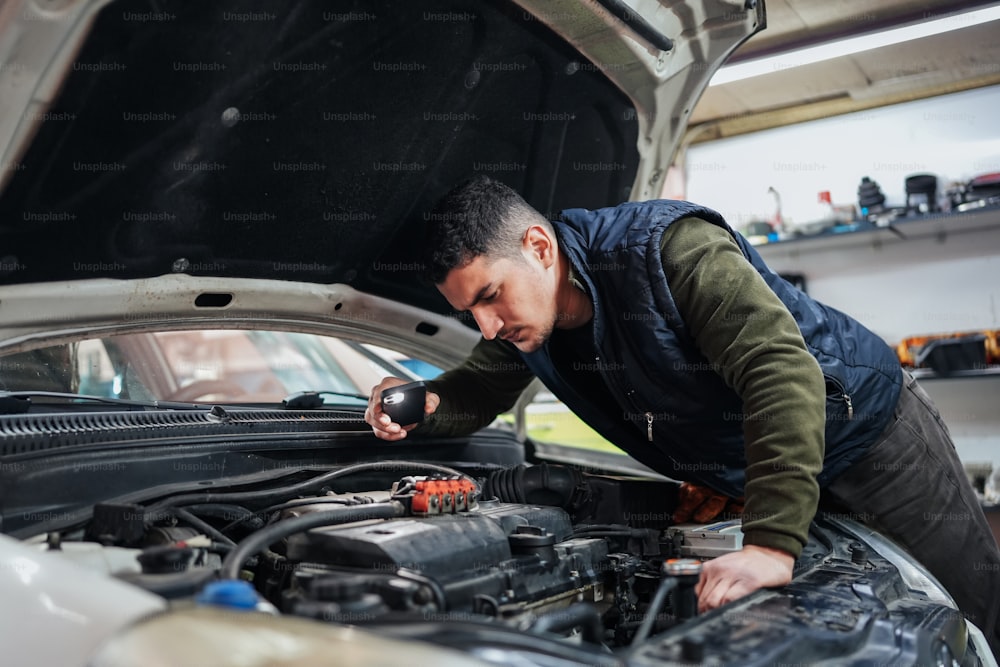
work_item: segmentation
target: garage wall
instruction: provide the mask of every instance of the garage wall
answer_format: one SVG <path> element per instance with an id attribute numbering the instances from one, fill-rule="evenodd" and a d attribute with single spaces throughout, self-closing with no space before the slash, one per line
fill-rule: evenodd
<path id="1" fill-rule="evenodd" d="M 865 174 L 879 182 L 891 205 L 904 203 L 904 177 L 922 170 L 959 180 L 1000 169 L 1000 130 L 995 109 L 1000 108 L 1000 88 L 988 88 L 694 146 L 688 154 L 688 199 L 716 208 L 737 227 L 750 220 L 771 218 L 774 200 L 765 193 L 770 185 L 782 194 L 785 215 L 801 222 L 820 212 L 814 203 L 817 191 L 830 189 L 834 202 L 855 203 L 857 184 Z M 894 345 L 906 336 L 983 329 L 1000 329 L 1000 211 L 949 215 L 897 224 L 897 232 L 882 230 L 758 246 L 766 261 L 778 271 L 804 274 L 810 295 L 853 316 Z M 947 420 L 961 456 L 966 463 L 985 462 L 1000 468 L 1000 375 L 958 379 L 927 378 L 921 381 Z"/>
<path id="2" fill-rule="evenodd" d="M 719 210 L 737 229 L 750 221 L 770 219 L 774 213 L 774 201 L 767 188 L 774 187 L 781 195 L 783 217 L 794 224 L 806 223 L 824 217 L 817 196 L 820 191 L 830 191 L 833 203 L 857 204 L 857 187 L 864 175 L 880 184 L 889 205 L 905 205 L 905 178 L 915 173 L 935 173 L 945 182 L 966 181 L 978 174 L 1000 171 L 1000 128 L 996 111 L 1000 106 L 1000 87 L 989 87 L 820 120 L 692 146 L 686 155 L 687 198 Z"/>

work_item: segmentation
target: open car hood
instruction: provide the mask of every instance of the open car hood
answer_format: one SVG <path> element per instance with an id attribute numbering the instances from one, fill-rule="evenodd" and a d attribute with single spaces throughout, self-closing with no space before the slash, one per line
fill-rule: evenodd
<path id="1" fill-rule="evenodd" d="M 763 24 L 763 3 L 717 1 L 664 4 L 642 0 L 587 2 L 540 0 L 408 3 L 306 2 L 248 10 L 246 2 L 159 3 L 158 10 L 134 0 L 49 3 L 16 0 L 5 4 L 0 15 L 0 148 L 4 152 L 0 204 L 0 284 L 49 283 L 48 294 L 63 290 L 67 280 L 122 279 L 122 294 L 134 294 L 135 285 L 123 281 L 172 274 L 342 285 L 445 313 L 447 302 L 418 279 L 423 216 L 439 196 L 470 173 L 488 173 L 516 188 L 539 210 L 551 214 L 570 206 L 596 207 L 659 196 L 666 170 L 693 104 L 725 57 Z M 93 294 L 98 316 L 114 314 L 99 304 L 109 285 L 101 281 Z M 91 283 L 79 283 L 75 296 L 87 302 Z M 142 286 L 156 295 L 155 280 Z"/>
<path id="2" fill-rule="evenodd" d="M 655 197 L 693 104 L 722 60 L 764 22 L 760 1 L 566 0 L 266 3 L 10 0 L 0 8 L 0 140 L 4 166 L 0 208 L 0 355 L 94 336 L 185 328 L 265 328 L 351 335 L 376 343 L 410 341 L 424 358 L 447 365 L 479 338 L 469 318 L 445 316 L 446 302 L 416 278 L 424 211 L 455 182 L 474 172 L 492 174 L 518 189 L 542 212 Z M 502 425 L 461 437 L 421 436 L 418 446 L 375 439 L 357 404 L 206 404 L 53 400 L 32 411 L 26 397 L 7 395 L 9 412 L 0 416 L 0 625 L 12 639 L 4 664 L 112 667 L 151 664 L 397 665 L 406 660 L 448 665 L 517 665 L 808 664 L 972 664 L 989 649 L 937 582 L 900 549 L 847 520 L 818 517 L 789 588 L 764 591 L 695 617 L 690 558 L 738 549 L 738 518 L 708 525 L 673 525 L 678 483 L 545 447 Z"/>

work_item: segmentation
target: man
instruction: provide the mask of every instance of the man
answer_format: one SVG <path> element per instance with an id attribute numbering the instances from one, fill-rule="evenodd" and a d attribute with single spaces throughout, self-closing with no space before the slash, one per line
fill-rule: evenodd
<path id="1" fill-rule="evenodd" d="M 938 413 L 883 340 L 846 315 L 813 300 L 773 273 L 749 244 L 714 211 L 679 201 L 633 202 L 594 211 L 572 208 L 550 223 L 507 186 L 480 176 L 451 191 L 429 217 L 426 262 L 429 276 L 455 310 L 471 312 L 484 336 L 465 363 L 428 383 L 427 418 L 419 432 L 456 435 L 474 432 L 508 409 L 535 375 L 593 428 L 641 462 L 673 478 L 699 483 L 729 497 L 745 496 L 743 550 L 706 562 L 697 589 L 700 610 L 711 609 L 763 587 L 787 584 L 817 508 L 821 486 L 834 499 L 902 543 L 942 581 L 966 615 L 986 633 L 996 653 L 998 645 L 997 616 L 1000 593 L 1000 553 Z M 373 390 L 366 418 L 379 438 L 399 441 L 410 429 L 391 422 L 376 400 L 382 389 L 403 381 L 388 377 Z"/>

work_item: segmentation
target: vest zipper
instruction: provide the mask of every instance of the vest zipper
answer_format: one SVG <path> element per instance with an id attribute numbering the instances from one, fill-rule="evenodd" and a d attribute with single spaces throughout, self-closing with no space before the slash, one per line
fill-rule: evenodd
<path id="1" fill-rule="evenodd" d="M 601 355 L 597 354 L 594 358 L 598 366 L 598 371 L 602 378 L 609 387 L 612 392 L 617 391 L 631 404 L 633 410 L 637 412 L 643 408 L 637 405 L 633 397 L 635 390 L 633 389 L 627 391 L 616 382 L 610 373 L 607 373 L 601 369 Z M 653 425 L 654 417 L 651 411 L 644 411 L 647 423 L 647 438 L 648 442 L 653 442 Z M 623 403 L 622 408 L 627 408 Z"/>
<path id="2" fill-rule="evenodd" d="M 847 410 L 847 419 L 849 420 L 853 419 L 854 412 L 853 403 L 851 395 L 846 392 L 846 389 L 840 381 L 835 378 L 824 374 L 824 379 L 828 382 L 833 384 L 840 393 L 840 397 L 845 403 Z M 835 395 L 831 394 L 829 395 L 832 399 Z"/>

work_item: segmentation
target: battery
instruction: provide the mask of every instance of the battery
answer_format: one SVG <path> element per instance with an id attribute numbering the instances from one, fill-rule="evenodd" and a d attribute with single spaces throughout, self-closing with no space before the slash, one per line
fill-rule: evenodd
<path id="1" fill-rule="evenodd" d="M 680 535 L 680 556 L 685 557 L 713 558 L 729 553 L 741 550 L 743 542 L 742 522 L 738 519 L 705 524 L 678 524 L 667 529 L 668 537 L 677 544 L 675 536 Z"/>

